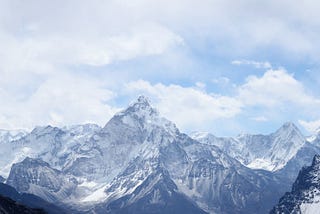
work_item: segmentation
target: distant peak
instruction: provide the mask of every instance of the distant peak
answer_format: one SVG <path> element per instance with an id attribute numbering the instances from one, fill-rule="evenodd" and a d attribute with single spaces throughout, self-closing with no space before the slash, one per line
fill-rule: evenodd
<path id="1" fill-rule="evenodd" d="M 22 164 L 26 164 L 39 165 L 44 166 L 48 166 L 50 165 L 46 162 L 38 158 L 33 158 L 27 157 L 20 163 Z"/>
<path id="2" fill-rule="evenodd" d="M 282 126 L 284 128 L 297 128 L 295 124 L 294 123 L 289 121 L 289 122 L 284 123 Z"/>
<path id="3" fill-rule="evenodd" d="M 296 125 L 292 122 L 287 122 L 283 124 L 277 131 L 277 133 L 287 132 L 291 132 L 294 131 L 300 133 L 300 131 Z"/>
<path id="4" fill-rule="evenodd" d="M 123 110 L 115 115 L 117 117 L 121 116 L 126 116 L 130 115 L 133 116 L 133 114 L 135 118 L 143 118 L 150 117 L 151 115 L 155 116 L 159 116 L 159 115 L 158 111 L 154 108 L 152 106 L 148 98 L 142 95 L 140 95 L 137 99 L 130 103 L 129 107 Z"/>

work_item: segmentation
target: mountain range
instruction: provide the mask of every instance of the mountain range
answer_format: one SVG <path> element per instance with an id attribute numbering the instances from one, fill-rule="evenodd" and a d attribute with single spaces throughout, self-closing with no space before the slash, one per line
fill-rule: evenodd
<path id="1" fill-rule="evenodd" d="M 63 128 L 49 126 L 37 127 L 30 132 L 20 131 L 0 131 L 0 174 L 4 183 L 14 188 L 20 194 L 28 194 L 39 198 L 48 204 L 41 207 L 48 212 L 53 210 L 47 206 L 55 206 L 67 213 L 269 213 L 284 194 L 289 191 L 302 167 L 310 163 L 313 157 L 320 152 L 320 134 L 306 138 L 293 123 L 286 123 L 276 131 L 268 135 L 240 135 L 236 137 L 223 138 L 207 133 L 194 133 L 190 136 L 179 131 L 175 124 L 162 116 L 150 103 L 146 97 L 141 96 L 127 108 L 113 116 L 103 128 L 93 124 L 77 125 Z"/>

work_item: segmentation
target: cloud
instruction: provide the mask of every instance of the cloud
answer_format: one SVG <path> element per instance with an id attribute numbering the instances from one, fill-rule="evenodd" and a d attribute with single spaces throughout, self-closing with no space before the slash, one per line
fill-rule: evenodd
<path id="1" fill-rule="evenodd" d="M 238 114 L 241 110 L 241 104 L 235 99 L 230 97 L 213 94 L 209 94 L 197 87 L 183 87 L 179 85 L 169 84 L 171 85 L 166 85 L 159 83 L 154 85 L 147 81 L 141 80 L 134 81 L 127 84 L 126 89 L 128 93 L 132 93 L 135 95 L 141 93 L 145 94 L 151 97 L 155 103 L 155 105 L 164 116 L 177 123 L 179 127 L 185 130 L 198 129 L 217 119 L 230 118 Z"/>
<path id="2" fill-rule="evenodd" d="M 267 120 L 269 119 L 264 116 L 259 116 L 257 117 L 252 117 L 251 119 L 258 122 L 264 122 L 269 121 Z"/>
<path id="3" fill-rule="evenodd" d="M 226 85 L 228 85 L 230 83 L 230 79 L 227 77 L 223 77 L 225 76 L 221 77 L 220 77 L 212 79 L 211 82 L 215 84 Z"/>
<path id="4" fill-rule="evenodd" d="M 305 129 L 311 133 L 314 133 L 319 131 L 320 129 L 320 120 L 308 121 L 300 120 L 298 121 L 301 126 L 305 128 Z"/>
<path id="5" fill-rule="evenodd" d="M 293 75 L 288 73 L 285 69 L 282 68 L 274 70 L 269 70 L 264 73 L 262 77 L 258 77 L 254 75 L 249 76 L 244 84 L 239 87 L 238 91 L 239 95 L 239 99 L 246 105 L 260 105 L 272 108 L 276 106 L 282 105 L 295 104 L 302 107 L 311 105 L 312 106 L 316 105 L 320 105 L 320 100 L 316 98 L 309 94 L 305 88 L 302 83 L 295 79 Z"/>
<path id="6" fill-rule="evenodd" d="M 256 68 L 259 68 L 268 69 L 272 68 L 272 66 L 269 62 L 265 61 L 267 62 L 261 62 L 250 60 L 233 60 L 231 63 L 231 64 L 236 65 L 250 65 Z"/>
<path id="7" fill-rule="evenodd" d="M 17 128 L 27 128 L 31 129 L 37 125 L 45 125 L 50 124 L 56 126 L 61 126 L 73 124 L 77 124 L 90 122 L 97 123 L 101 125 L 105 124 L 118 109 L 107 104 L 109 102 L 115 97 L 115 93 L 103 87 L 103 82 L 93 80 L 86 78 L 67 75 L 52 76 L 41 83 L 35 91 L 30 95 L 21 100 L 13 97 L 0 88 L 0 100 L 7 100 L 0 107 L 1 116 L 0 127 L 16 129 Z"/>
<path id="8" fill-rule="evenodd" d="M 3 36 L 0 40 L 3 48 L 0 51 L 0 55 L 4 56 L 1 60 L 1 71 L 13 72 L 17 70 L 28 72 L 46 73 L 55 71 L 62 66 L 69 65 L 87 65 L 100 66 L 123 60 L 127 60 L 144 56 L 162 54 L 171 48 L 179 45 L 183 45 L 183 39 L 174 33 L 164 27 L 154 24 L 147 24 L 139 26 L 132 26 L 126 31 L 113 36 L 94 36 L 90 37 L 65 35 L 65 34 L 41 37 L 35 39 L 32 37 L 14 38 L 16 37 Z M 19 64 L 14 63 L 19 61 Z"/>
<path id="9" fill-rule="evenodd" d="M 235 1 L 208 0 L 194 1 L 190 0 L 162 1 L 135 0 L 127 1 L 76 0 L 64 1 L 36 0 L 13 2 L 9 0 L 1 0 L 0 5 L 0 98 L 3 102 L 0 108 L 0 127 L 28 127 L 48 123 L 57 124 L 96 121 L 102 125 L 120 104 L 113 101 L 118 98 L 124 103 L 121 99 L 122 87 L 128 82 L 127 93 L 144 92 L 154 96 L 162 111 L 171 119 L 183 127 L 200 126 L 212 127 L 210 123 L 218 121 L 224 124 L 222 120 L 242 118 L 239 124 L 257 115 L 263 115 L 270 120 L 279 120 L 320 118 L 318 113 L 319 99 L 294 75 L 283 69 L 275 69 L 268 61 L 240 60 L 265 58 L 279 64 L 288 63 L 288 67 L 301 63 L 319 64 L 320 48 L 319 36 L 320 32 L 319 2 L 308 0 L 301 4 L 294 4 L 290 1 L 265 1 L 258 4 L 243 0 Z M 241 59 L 230 62 L 235 65 L 247 65 L 248 71 L 239 74 L 226 69 L 231 59 Z M 251 67 L 268 70 L 262 75 Z M 195 118 L 184 115 L 197 114 Z M 254 74 L 246 78 L 247 73 Z M 194 82 L 194 86 L 186 86 Z"/>

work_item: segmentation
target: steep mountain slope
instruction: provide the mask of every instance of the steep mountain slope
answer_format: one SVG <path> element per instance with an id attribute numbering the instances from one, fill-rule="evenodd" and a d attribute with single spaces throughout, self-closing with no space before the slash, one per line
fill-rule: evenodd
<path id="1" fill-rule="evenodd" d="M 27 134 L 27 132 L 23 130 L 0 130 L 0 144 L 3 143 L 5 143 L 13 141 L 13 140 L 17 140 L 23 137 Z"/>
<path id="2" fill-rule="evenodd" d="M 100 130 L 99 126 L 92 124 L 86 124 L 77 126 L 67 127 L 61 129 L 56 127 L 49 126 L 41 127 L 37 127 L 29 133 L 22 137 L 9 142 L 5 143 L 0 151 L 1 156 L 0 161 L 1 168 L 0 173 L 3 177 L 7 177 L 10 171 L 12 164 L 23 161 L 27 157 L 36 158 L 40 158 L 48 163 L 55 168 L 61 170 L 66 167 L 76 158 L 85 156 L 90 145 L 88 142 L 90 137 L 96 132 Z"/>
<path id="3" fill-rule="evenodd" d="M 159 163 L 157 158 L 152 158 L 152 160 L 146 161 L 138 158 L 118 177 L 116 181 L 112 183 L 106 191 L 107 194 L 111 194 L 114 199 L 109 202 L 100 205 L 93 210 L 98 213 L 105 213 L 106 211 L 113 213 L 189 213 L 195 213 L 204 214 L 205 212 L 199 208 L 196 204 L 183 194 L 179 193 L 176 185 L 172 180 L 167 170 Z M 119 187 L 127 194 L 119 194 Z M 120 182 L 118 181 L 126 181 L 126 183 Z M 118 198 L 116 197 L 120 195 L 124 195 Z"/>
<path id="4" fill-rule="evenodd" d="M 306 141 L 304 137 L 296 126 L 292 123 L 286 123 L 275 132 L 269 135 L 248 135 L 250 134 L 241 135 L 235 138 L 218 138 L 210 134 L 195 133 L 192 137 L 197 140 L 203 143 L 218 146 L 222 150 L 248 167 L 254 169 L 262 169 L 270 171 L 276 171 L 283 168 L 287 163 L 291 159 L 296 155 L 299 149 L 303 147 Z"/>
<path id="5" fill-rule="evenodd" d="M 268 172 L 248 169 L 235 160 L 230 157 L 214 146 L 209 146 L 198 143 L 186 147 L 185 149 L 192 163 L 187 175 L 177 182 L 182 191 L 189 195 L 199 204 L 204 204 L 205 210 L 212 211 L 219 213 L 265 213 L 275 201 L 274 196 L 281 194 L 285 189 L 279 184 L 283 182 Z M 265 203 L 258 203 L 262 201 Z"/>
<path id="6" fill-rule="evenodd" d="M 58 170 L 51 168 L 49 164 L 39 159 L 26 158 L 22 162 L 14 164 L 11 169 L 10 174 L 6 182 L 9 185 L 13 187 L 20 192 L 25 192 L 29 193 L 34 194 L 44 199 L 49 202 L 54 202 L 66 200 L 73 194 L 77 184 L 75 180 L 67 177 Z"/>
<path id="7" fill-rule="evenodd" d="M 316 154 L 320 154 L 320 147 L 316 146 L 312 143 L 306 142 L 304 146 L 299 149 L 297 153 L 292 159 L 287 162 L 286 166 L 279 170 L 274 173 L 277 175 L 283 178 L 286 182 L 286 184 L 292 184 L 295 180 L 297 178 L 297 174 L 298 174 L 302 167 L 309 165 L 312 162 L 313 158 Z"/>
<path id="8" fill-rule="evenodd" d="M 124 146 L 126 152 L 118 155 L 123 155 L 127 154 L 125 158 L 132 157 L 128 167 L 121 171 L 117 177 L 107 186 L 103 196 L 105 200 L 104 204 L 109 204 L 108 209 L 112 208 L 111 204 L 113 204 L 120 200 L 124 210 L 131 205 L 123 202 L 121 198 L 130 196 L 137 189 L 144 188 L 140 185 L 159 169 L 150 167 L 154 162 L 168 170 L 168 174 L 177 187 L 178 191 L 191 198 L 204 210 L 210 212 L 231 213 L 229 212 L 247 213 L 259 211 L 265 212 L 275 203 L 274 196 L 281 194 L 280 181 L 269 173 L 251 170 L 243 166 L 238 162 L 225 154 L 215 146 L 201 144 L 182 133 L 170 122 L 160 117 L 158 113 L 144 99 L 142 103 L 140 97 L 140 101 L 121 113 L 112 118 L 105 128 L 112 127 L 112 131 L 106 132 L 110 135 L 120 131 L 122 134 L 120 139 L 118 134 L 112 137 L 115 147 L 118 145 Z M 266 200 L 263 206 L 259 202 L 260 199 Z M 139 199 L 147 197 L 146 195 L 140 195 Z M 137 163 L 141 163 L 141 167 L 137 167 Z M 139 133 L 138 137 L 133 133 Z"/>
<path id="9" fill-rule="evenodd" d="M 312 166 L 302 168 L 295 182 L 292 187 L 292 191 L 285 194 L 279 201 L 278 205 L 274 207 L 271 213 L 298 213 L 311 214 L 318 213 L 320 208 L 320 155 L 315 155 L 312 162 Z"/>

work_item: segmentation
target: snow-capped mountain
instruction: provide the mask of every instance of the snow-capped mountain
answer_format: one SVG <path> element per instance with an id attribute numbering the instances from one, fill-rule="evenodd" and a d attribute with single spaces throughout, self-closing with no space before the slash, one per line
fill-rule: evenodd
<path id="1" fill-rule="evenodd" d="M 313 158 L 316 154 L 320 154 L 320 147 L 317 146 L 309 142 L 306 142 L 304 146 L 300 148 L 294 157 L 288 161 L 286 165 L 281 169 L 275 172 L 275 174 L 281 177 L 285 180 L 290 184 L 294 182 L 297 177 L 297 175 L 301 169 L 303 167 L 310 164 L 312 162 Z"/>
<path id="2" fill-rule="evenodd" d="M 276 205 L 270 213 L 295 213 L 312 214 L 319 213 L 320 207 L 320 155 L 315 155 L 312 162 L 312 166 L 302 168 L 297 178 L 292 187 L 291 192 L 287 192 L 280 200 L 277 206 Z"/>
<path id="3" fill-rule="evenodd" d="M 76 208 L 80 211 L 102 213 L 108 212 L 115 213 L 148 213 L 152 212 L 159 213 L 168 209 L 178 212 L 205 213 L 265 213 L 272 208 L 276 201 L 288 189 L 288 184 L 283 181 L 287 178 L 271 171 L 277 169 L 285 169 L 286 163 L 296 157 L 299 163 L 303 163 L 298 156 L 306 144 L 305 139 L 293 124 L 286 124 L 276 132 L 268 136 L 260 135 L 243 135 L 236 138 L 217 138 L 212 135 L 196 135 L 193 140 L 188 135 L 181 133 L 174 123 L 162 117 L 156 109 L 152 107 L 147 98 L 141 96 L 127 108 L 113 116 L 103 128 L 96 125 L 90 124 L 60 128 L 51 126 L 37 127 L 31 132 L 21 137 L 4 144 L 5 146 L 0 152 L 0 174 L 6 178 L 6 183 L 12 185 L 20 191 L 37 195 L 48 201 L 52 201 Z M 260 159 L 271 164 L 270 171 L 261 170 L 251 166 L 251 164 Z"/>
<path id="4" fill-rule="evenodd" d="M 21 130 L 0 130 L 0 143 L 5 143 L 10 142 L 14 140 L 17 140 L 23 137 L 27 134 L 27 131 Z"/>
<path id="5" fill-rule="evenodd" d="M 58 170 L 51 168 L 49 164 L 40 159 L 36 159 L 26 158 L 22 162 L 14 164 L 11 169 L 10 174 L 6 182 L 9 185 L 13 187 L 20 192 L 27 192 L 38 196 L 44 199 L 49 202 L 65 201 L 73 194 L 76 187 L 77 183 L 75 179 L 69 178 L 63 174 Z"/>
<path id="6" fill-rule="evenodd" d="M 248 134 L 240 135 L 235 138 L 220 138 L 216 137 L 211 134 L 195 133 L 192 137 L 200 142 L 218 146 L 222 150 L 248 167 L 254 169 L 262 169 L 270 171 L 276 171 L 283 168 L 297 153 L 305 144 L 306 140 L 297 127 L 292 123 L 285 123 L 282 127 L 275 132 L 269 135 L 250 135 Z"/>

